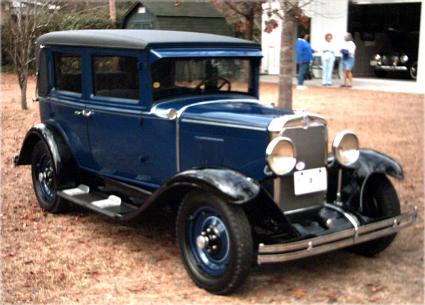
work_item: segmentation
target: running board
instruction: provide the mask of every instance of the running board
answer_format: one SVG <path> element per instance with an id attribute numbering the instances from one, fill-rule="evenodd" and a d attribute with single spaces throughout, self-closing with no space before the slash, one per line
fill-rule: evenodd
<path id="1" fill-rule="evenodd" d="M 116 218 L 120 219 L 129 214 L 130 213 L 137 211 L 137 206 L 127 203 L 123 202 L 121 198 L 115 195 L 109 195 L 98 192 L 90 192 L 89 186 L 81 184 L 77 188 L 65 189 L 58 192 L 58 196 L 78 205 L 89 209 L 107 216 L 112 218 Z"/>

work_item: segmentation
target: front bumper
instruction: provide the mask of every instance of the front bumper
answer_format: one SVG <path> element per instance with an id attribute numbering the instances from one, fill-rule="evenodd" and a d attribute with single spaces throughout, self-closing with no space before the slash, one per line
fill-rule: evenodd
<path id="1" fill-rule="evenodd" d="M 388 71 L 408 71 L 408 67 L 406 66 L 401 66 L 383 65 L 375 65 L 377 66 L 373 66 L 375 70 Z"/>
<path id="2" fill-rule="evenodd" d="M 258 264 L 269 263 L 284 262 L 294 260 L 319 254 L 343 248 L 364 242 L 376 239 L 393 234 L 402 229 L 414 223 L 417 217 L 417 208 L 415 207 L 414 212 L 403 214 L 399 216 L 379 221 L 345 230 L 308 239 L 280 244 L 265 245 L 259 243 L 257 260 Z"/>

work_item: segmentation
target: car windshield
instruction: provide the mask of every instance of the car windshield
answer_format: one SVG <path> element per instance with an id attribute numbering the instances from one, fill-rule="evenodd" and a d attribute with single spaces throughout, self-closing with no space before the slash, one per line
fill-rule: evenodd
<path id="1" fill-rule="evenodd" d="M 244 93 L 246 94 L 250 92 L 250 75 L 251 67 L 250 60 L 246 59 L 230 58 L 207 58 L 205 59 L 161 59 L 152 64 L 151 71 L 153 96 L 154 100 L 157 100 L 178 95 L 206 93 Z"/>

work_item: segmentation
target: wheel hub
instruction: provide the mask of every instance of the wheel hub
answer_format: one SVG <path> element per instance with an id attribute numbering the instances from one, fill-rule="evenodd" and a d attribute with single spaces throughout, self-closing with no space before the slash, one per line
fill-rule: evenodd
<path id="1" fill-rule="evenodd" d="M 201 249 L 206 249 L 208 246 L 209 241 L 208 237 L 200 235 L 199 235 L 196 240 L 196 242 L 197 246 Z"/>
<path id="2" fill-rule="evenodd" d="M 218 251 L 219 250 L 220 240 L 218 231 L 215 227 L 211 226 L 209 226 L 206 230 L 202 231 L 200 235 L 196 238 L 196 243 L 197 247 L 208 252 L 209 253 L 213 253 Z"/>

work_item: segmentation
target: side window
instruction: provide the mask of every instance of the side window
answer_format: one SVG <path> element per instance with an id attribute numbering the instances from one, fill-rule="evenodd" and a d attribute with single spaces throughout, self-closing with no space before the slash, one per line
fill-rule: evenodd
<path id="1" fill-rule="evenodd" d="M 82 84 L 81 63 L 81 59 L 80 55 L 72 53 L 63 53 L 55 52 L 54 55 L 55 79 L 55 86 L 57 90 L 67 91 L 77 93 L 82 93 Z"/>
<path id="2" fill-rule="evenodd" d="M 118 98 L 139 100 L 139 84 L 138 61 L 136 57 L 112 56 L 93 56 L 93 82 L 94 80 L 93 88 L 95 96 L 109 97 Z"/>
<path id="3" fill-rule="evenodd" d="M 48 63 L 47 59 L 46 52 L 44 49 L 40 49 L 37 64 L 38 64 L 37 75 L 37 94 L 42 97 L 46 96 L 48 93 Z"/>

